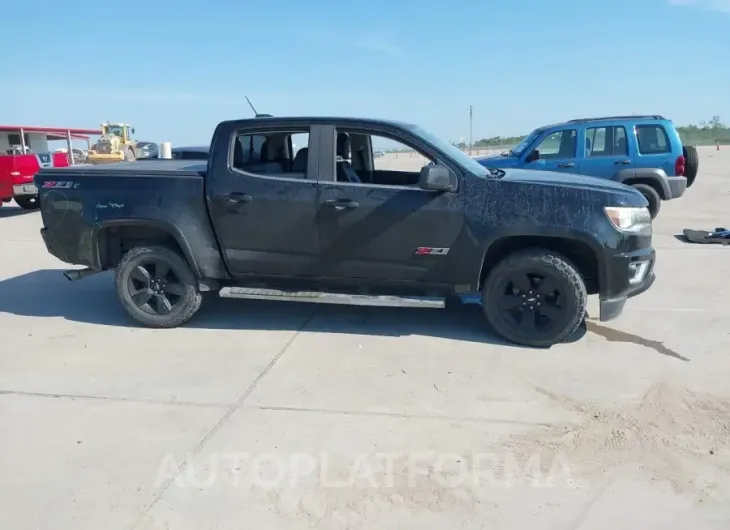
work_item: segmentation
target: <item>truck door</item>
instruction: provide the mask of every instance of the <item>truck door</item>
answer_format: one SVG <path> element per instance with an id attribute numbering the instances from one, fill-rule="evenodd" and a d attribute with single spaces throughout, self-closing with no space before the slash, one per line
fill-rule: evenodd
<path id="1" fill-rule="evenodd" d="M 550 129 L 539 142 L 535 150 L 539 151 L 539 159 L 524 164 L 526 169 L 532 169 L 556 171 L 574 173 L 578 173 L 577 145 L 578 132 L 576 128 L 566 128 L 562 129 Z M 527 153 L 525 156 L 531 155 Z"/>
<path id="2" fill-rule="evenodd" d="M 634 154 L 629 151 L 630 147 L 627 141 L 627 130 L 623 125 L 613 124 L 603 124 L 585 128 L 584 149 L 584 155 L 581 159 L 579 165 L 580 174 L 609 179 L 614 179 L 620 171 L 624 179 L 633 176 L 634 170 Z"/>
<path id="3" fill-rule="evenodd" d="M 407 282 L 444 283 L 459 268 L 448 265 L 459 257 L 449 251 L 463 230 L 463 207 L 461 194 L 426 191 L 418 187 L 419 170 L 434 159 L 433 155 L 418 153 L 399 133 L 357 127 L 339 128 L 331 127 L 323 133 L 322 146 L 329 146 L 328 152 L 323 148 L 320 158 L 319 227 L 323 277 Z M 373 150 L 386 152 L 374 157 Z"/>
<path id="4" fill-rule="evenodd" d="M 319 246 L 317 220 L 317 196 L 316 163 L 309 160 L 310 139 L 316 137 L 309 128 L 298 124 L 292 127 L 280 126 L 232 132 L 230 150 L 216 149 L 212 155 L 209 180 L 209 208 L 216 233 L 229 270 L 234 276 L 261 275 L 305 276 L 318 274 Z M 295 143 L 298 152 L 292 152 Z"/>

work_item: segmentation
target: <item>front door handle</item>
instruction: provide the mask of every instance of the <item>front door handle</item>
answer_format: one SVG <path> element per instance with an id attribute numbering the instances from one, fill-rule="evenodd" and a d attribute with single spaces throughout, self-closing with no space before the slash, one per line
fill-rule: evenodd
<path id="1" fill-rule="evenodd" d="M 570 168 L 575 167 L 575 164 L 571 162 L 569 163 L 560 164 L 556 167 L 563 168 Z"/>
<path id="2" fill-rule="evenodd" d="M 250 195 L 240 192 L 231 192 L 228 197 L 228 202 L 234 204 L 247 203 L 252 201 L 253 197 Z"/>
<path id="3" fill-rule="evenodd" d="M 615 162 L 615 164 L 620 165 L 627 165 L 631 164 L 631 161 L 627 159 L 625 160 L 620 160 Z"/>
<path id="4" fill-rule="evenodd" d="M 351 200 L 345 199 L 332 199 L 328 200 L 324 200 L 321 204 L 324 206 L 333 207 L 340 211 L 346 209 L 353 209 L 359 207 L 359 203 Z"/>

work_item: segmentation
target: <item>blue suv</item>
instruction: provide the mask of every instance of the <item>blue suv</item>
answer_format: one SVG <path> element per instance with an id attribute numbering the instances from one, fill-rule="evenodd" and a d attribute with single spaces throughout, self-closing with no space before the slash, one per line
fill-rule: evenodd
<path id="1" fill-rule="evenodd" d="M 653 218 L 658 214 L 662 200 L 671 200 L 682 196 L 687 188 L 693 184 L 698 170 L 698 159 L 696 149 L 692 146 L 683 146 L 679 134 L 671 121 L 659 115 L 621 116 L 578 119 L 538 128 L 525 137 L 515 148 L 500 155 L 476 158 L 478 162 L 487 167 L 535 169 L 574 173 L 612 180 L 632 186 L 642 193 L 648 201 L 650 211 Z"/>

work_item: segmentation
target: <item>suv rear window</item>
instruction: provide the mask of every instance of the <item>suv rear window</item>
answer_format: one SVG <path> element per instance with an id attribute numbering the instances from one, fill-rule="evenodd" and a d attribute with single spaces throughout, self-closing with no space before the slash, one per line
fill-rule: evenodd
<path id="1" fill-rule="evenodd" d="M 667 153 L 671 151 L 667 134 L 664 128 L 660 125 L 637 125 L 636 129 L 639 151 L 642 154 L 656 154 Z"/>

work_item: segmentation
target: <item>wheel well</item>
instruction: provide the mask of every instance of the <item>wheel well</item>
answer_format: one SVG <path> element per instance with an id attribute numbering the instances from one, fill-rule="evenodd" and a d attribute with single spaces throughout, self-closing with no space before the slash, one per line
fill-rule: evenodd
<path id="1" fill-rule="evenodd" d="M 485 255 L 480 275 L 479 284 L 480 290 L 489 271 L 498 263 L 507 256 L 519 250 L 536 247 L 556 252 L 564 256 L 574 264 L 584 280 L 588 294 L 595 294 L 599 292 L 600 282 L 598 260 L 596 254 L 588 244 L 578 240 L 544 236 L 513 236 L 497 240 L 489 246 Z"/>
<path id="2" fill-rule="evenodd" d="M 649 178 L 634 178 L 624 181 L 623 183 L 630 186 L 637 184 L 644 184 L 649 186 L 656 191 L 659 196 L 662 200 L 666 200 L 664 193 L 664 191 L 661 186 L 656 180 Z"/>
<path id="3" fill-rule="evenodd" d="M 102 229 L 99 234 L 98 245 L 101 264 L 104 269 L 111 269 L 117 267 L 125 253 L 135 246 L 150 244 L 164 246 L 179 253 L 187 262 L 186 256 L 177 240 L 170 232 L 162 228 L 147 226 L 115 226 Z"/>

